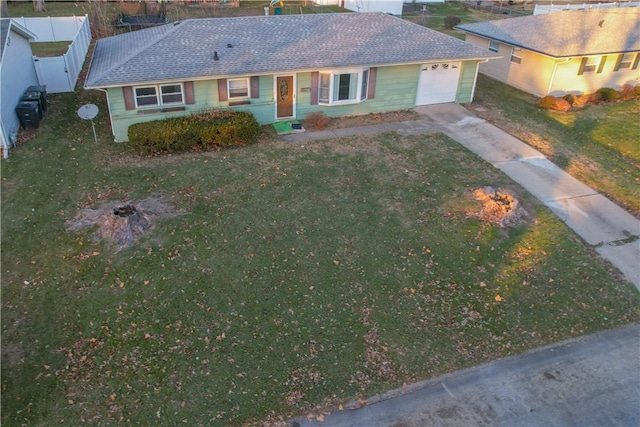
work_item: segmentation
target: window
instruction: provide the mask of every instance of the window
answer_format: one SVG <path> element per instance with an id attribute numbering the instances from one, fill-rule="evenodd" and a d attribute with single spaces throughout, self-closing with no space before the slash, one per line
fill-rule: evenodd
<path id="1" fill-rule="evenodd" d="M 588 57 L 583 59 L 585 59 L 583 70 L 583 72 L 592 72 L 596 71 L 598 64 L 598 57 Z"/>
<path id="2" fill-rule="evenodd" d="M 159 104 L 158 100 L 156 86 L 146 87 L 135 88 L 135 98 L 137 107 L 151 106 L 155 106 Z"/>
<path id="3" fill-rule="evenodd" d="M 247 98 L 249 97 L 249 78 L 241 78 L 239 79 L 230 79 L 226 82 L 228 82 L 228 95 L 230 99 Z"/>
<path id="4" fill-rule="evenodd" d="M 141 107 L 156 106 L 174 104 L 180 104 L 184 103 L 183 92 L 183 88 L 181 84 L 172 84 L 170 85 L 149 86 L 143 87 L 138 87 L 134 88 L 135 99 L 136 107 Z M 158 93 L 161 93 L 160 97 L 158 97 Z"/>
<path id="5" fill-rule="evenodd" d="M 177 84 L 173 85 L 160 86 L 161 91 L 162 105 L 173 104 L 179 104 L 183 103 L 182 85 Z"/>
<path id="6" fill-rule="evenodd" d="M 627 69 L 632 67 L 633 61 L 635 54 L 633 53 L 622 54 L 619 60 L 619 63 L 617 64 L 616 71 L 620 69 Z"/>
<path id="7" fill-rule="evenodd" d="M 363 71 L 362 76 L 361 90 L 360 99 L 361 101 L 367 99 L 368 85 L 369 70 L 368 69 Z"/>
<path id="8" fill-rule="evenodd" d="M 520 55 L 521 50 L 519 49 L 513 48 L 512 51 L 510 61 L 517 64 L 521 64 L 522 60 L 522 58 Z"/>
<path id="9" fill-rule="evenodd" d="M 360 70 L 348 70 L 350 72 L 320 73 L 318 99 L 319 103 L 332 105 L 337 104 L 342 104 L 357 103 L 366 100 L 369 81 L 369 69 L 362 69 Z"/>
<path id="10" fill-rule="evenodd" d="M 499 43 L 495 41 L 491 41 L 490 40 L 488 49 L 493 52 L 498 52 L 499 50 Z"/>

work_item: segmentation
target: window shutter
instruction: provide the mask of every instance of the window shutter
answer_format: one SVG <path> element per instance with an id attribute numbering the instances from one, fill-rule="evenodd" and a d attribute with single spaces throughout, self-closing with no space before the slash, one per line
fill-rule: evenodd
<path id="1" fill-rule="evenodd" d="M 578 71 L 578 75 L 583 75 L 586 64 L 588 60 L 588 58 L 587 57 L 583 57 L 580 64 Z"/>
<path id="2" fill-rule="evenodd" d="M 194 85 L 193 81 L 186 81 L 188 82 L 184 82 L 185 98 L 185 103 L 188 104 L 195 104 Z"/>
<path id="3" fill-rule="evenodd" d="M 318 104 L 319 79 L 319 72 L 312 72 L 311 75 L 311 94 L 310 105 L 314 105 Z"/>
<path id="4" fill-rule="evenodd" d="M 637 69 L 640 61 L 640 53 L 638 54 L 636 54 L 636 56 L 631 68 L 632 69 Z"/>
<path id="5" fill-rule="evenodd" d="M 250 81 L 250 88 L 251 98 L 259 98 L 260 96 L 259 80 L 259 76 L 251 76 Z"/>
<path id="6" fill-rule="evenodd" d="M 607 57 L 606 55 L 604 56 L 602 56 L 597 70 L 597 73 L 602 73 Z"/>
<path id="7" fill-rule="evenodd" d="M 122 88 L 124 97 L 125 107 L 126 110 L 134 110 L 135 108 L 135 102 L 134 98 L 133 89 L 131 86 L 126 86 Z"/>
<path id="8" fill-rule="evenodd" d="M 373 67 L 369 69 L 369 78 L 367 95 L 367 99 L 374 99 L 375 95 L 376 76 L 377 74 L 377 67 Z"/>
<path id="9" fill-rule="evenodd" d="M 218 89 L 219 101 L 223 102 L 228 100 L 227 83 L 227 79 L 218 79 Z"/>
<path id="10" fill-rule="evenodd" d="M 618 71 L 620 69 L 620 65 L 624 56 L 624 54 L 619 54 L 621 55 L 618 55 L 615 66 L 614 67 L 614 71 Z"/>

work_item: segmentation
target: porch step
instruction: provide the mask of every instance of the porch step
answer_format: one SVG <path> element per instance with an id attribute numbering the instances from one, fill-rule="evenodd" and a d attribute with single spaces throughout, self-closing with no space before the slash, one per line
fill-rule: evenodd
<path id="1" fill-rule="evenodd" d="M 273 126 L 278 135 L 284 135 L 294 133 L 300 133 L 305 132 L 305 130 L 301 123 L 297 120 L 290 120 L 286 121 L 280 121 L 273 123 Z"/>

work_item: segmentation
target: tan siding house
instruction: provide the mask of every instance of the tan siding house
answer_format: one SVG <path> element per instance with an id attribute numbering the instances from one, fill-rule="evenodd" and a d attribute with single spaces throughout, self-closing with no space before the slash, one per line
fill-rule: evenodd
<path id="1" fill-rule="evenodd" d="M 480 72 L 490 77 L 537 96 L 591 93 L 603 87 L 620 88 L 624 84 L 640 85 L 640 70 L 638 66 L 640 58 L 640 11 L 631 8 L 619 9 L 568 11 L 457 26 L 456 28 L 466 33 L 466 41 L 476 46 L 486 48 L 502 57 L 480 65 Z"/>

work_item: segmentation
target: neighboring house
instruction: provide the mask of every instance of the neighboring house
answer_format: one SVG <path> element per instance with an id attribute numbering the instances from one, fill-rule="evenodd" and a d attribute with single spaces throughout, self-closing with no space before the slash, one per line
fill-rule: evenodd
<path id="1" fill-rule="evenodd" d="M 356 12 L 383 12 L 398 16 L 402 16 L 404 0 L 314 0 L 314 3 L 318 5 L 326 5 L 343 6 L 345 9 Z"/>
<path id="2" fill-rule="evenodd" d="M 344 0 L 344 7 L 349 10 L 357 12 L 383 12 L 398 16 L 402 16 L 403 8 L 403 0 Z"/>
<path id="3" fill-rule="evenodd" d="M 503 58 L 480 65 L 480 72 L 505 83 L 537 96 L 592 93 L 603 87 L 620 88 L 623 84 L 640 85 L 640 71 L 638 67 L 640 59 L 640 11 L 634 8 L 619 8 L 560 12 L 455 26 L 466 34 L 466 41 L 477 46 L 487 48 Z"/>
<path id="4" fill-rule="evenodd" d="M 35 35 L 20 25 L 4 17 L 0 22 L 0 145 L 4 157 L 8 157 L 8 147 L 14 143 L 20 127 L 20 122 L 15 110 L 22 97 L 24 92 L 29 86 L 38 85 L 38 80 L 31 50 L 30 41 L 35 39 Z"/>
<path id="5" fill-rule="evenodd" d="M 128 141 L 127 129 L 131 124 L 211 109 L 227 108 L 251 111 L 261 125 L 285 119 L 302 119 L 314 112 L 321 112 L 330 117 L 413 108 L 417 105 L 451 102 L 467 103 L 472 100 L 479 63 L 498 56 L 491 52 L 446 35 L 383 13 L 348 13 L 201 19 L 193 19 L 101 39 L 97 42 L 84 88 L 106 91 L 113 134 L 116 141 Z"/>

